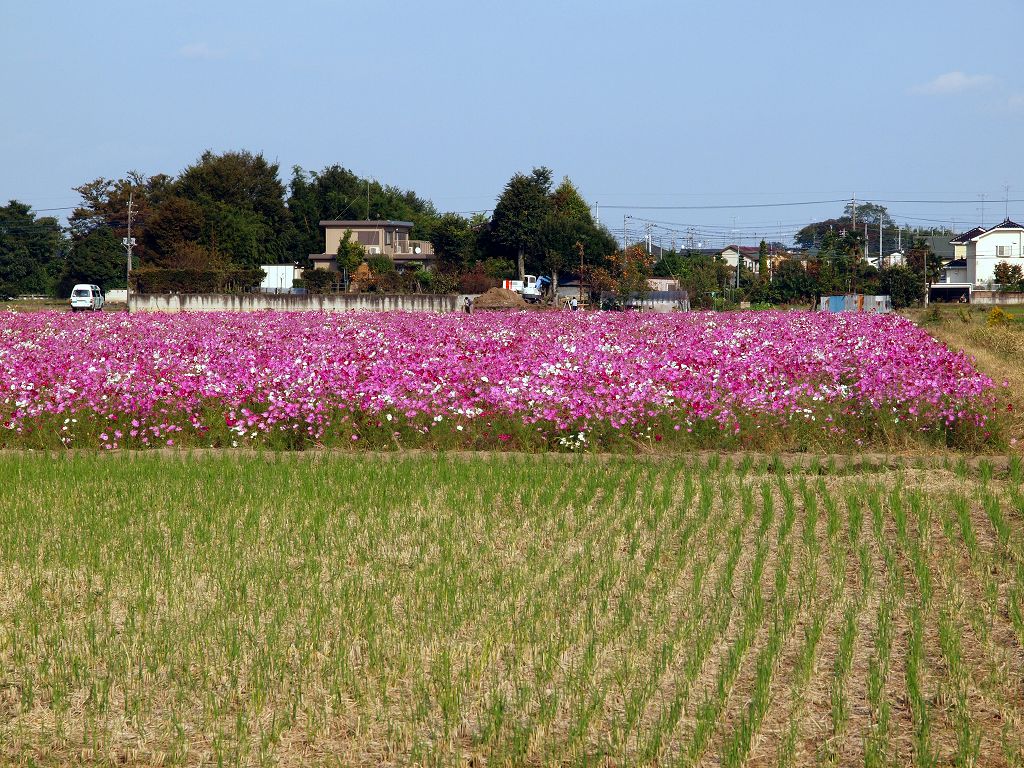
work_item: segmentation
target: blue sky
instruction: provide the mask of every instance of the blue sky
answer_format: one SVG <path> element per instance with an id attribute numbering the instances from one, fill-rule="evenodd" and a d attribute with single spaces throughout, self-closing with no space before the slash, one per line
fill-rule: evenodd
<path id="1" fill-rule="evenodd" d="M 1024 118 L 1024 75 L 1017 38 L 1024 16 L 1021 0 L 856 2 L 640 1 L 629 3 L 565 0 L 518 2 L 461 1 L 320 2 L 23 2 L 0 0 L 0 74 L 5 102 L 0 129 L 0 200 L 19 198 L 41 209 L 75 205 L 71 187 L 99 176 L 118 177 L 130 170 L 176 173 L 206 150 L 250 149 L 279 162 L 286 182 L 293 164 L 315 170 L 335 163 L 430 198 L 441 211 L 488 211 L 510 175 L 542 164 L 571 177 L 613 231 L 654 221 L 662 237 L 683 237 L 689 226 L 708 243 L 788 234 L 805 222 L 841 212 L 842 203 L 790 207 L 677 209 L 646 206 L 728 206 L 850 198 L 878 200 L 969 200 L 962 204 L 890 203 L 897 221 L 973 225 L 981 221 L 981 194 L 988 225 L 1004 217 L 1004 184 L 1012 200 L 1024 200 L 1019 148 Z M 1024 202 L 1010 202 L 1010 217 L 1024 217 Z"/>

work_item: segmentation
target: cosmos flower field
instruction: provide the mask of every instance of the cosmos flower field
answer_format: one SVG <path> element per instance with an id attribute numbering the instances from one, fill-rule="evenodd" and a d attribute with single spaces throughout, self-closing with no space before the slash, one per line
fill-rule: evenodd
<path id="1" fill-rule="evenodd" d="M 955 435 L 984 443 L 994 430 L 995 386 L 965 354 L 951 351 L 901 316 L 768 312 L 678 314 L 533 312 L 436 315 L 408 313 L 211 313 L 166 315 L 6 313 L 0 317 L 0 446 L 119 449 L 174 446 L 299 448 L 314 447 L 587 450 L 679 444 L 712 447 L 860 446 L 922 439 L 945 443 Z"/>

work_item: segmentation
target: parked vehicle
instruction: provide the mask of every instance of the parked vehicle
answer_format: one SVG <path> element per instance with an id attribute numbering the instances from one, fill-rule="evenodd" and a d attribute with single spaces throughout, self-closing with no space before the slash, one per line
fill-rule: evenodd
<path id="1" fill-rule="evenodd" d="M 97 285 L 89 284 L 76 284 L 71 293 L 70 304 L 72 311 L 81 311 L 85 310 L 96 311 L 102 310 L 104 303 L 104 297 L 102 291 Z"/>
<path id="2" fill-rule="evenodd" d="M 524 280 L 504 280 L 501 287 L 521 294 L 527 302 L 534 303 L 540 301 L 547 289 L 551 284 L 551 278 L 546 276 L 524 275 Z"/>

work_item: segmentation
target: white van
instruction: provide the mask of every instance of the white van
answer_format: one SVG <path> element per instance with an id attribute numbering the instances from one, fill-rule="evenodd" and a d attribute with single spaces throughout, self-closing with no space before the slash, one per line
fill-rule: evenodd
<path id="1" fill-rule="evenodd" d="M 71 293 L 70 303 L 72 311 L 88 310 L 97 311 L 102 309 L 104 304 L 104 299 L 102 291 L 97 285 L 89 284 L 76 284 Z"/>

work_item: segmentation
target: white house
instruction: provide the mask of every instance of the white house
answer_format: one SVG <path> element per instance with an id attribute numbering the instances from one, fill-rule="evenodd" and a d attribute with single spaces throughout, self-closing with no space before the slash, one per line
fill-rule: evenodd
<path id="1" fill-rule="evenodd" d="M 964 245 L 965 272 L 957 269 L 957 277 L 963 276 L 965 282 L 977 287 L 995 285 L 994 271 L 997 264 L 1003 262 L 1024 267 L 1024 227 L 1007 218 L 999 224 L 978 233 L 978 228 L 953 239 L 954 246 Z"/>

